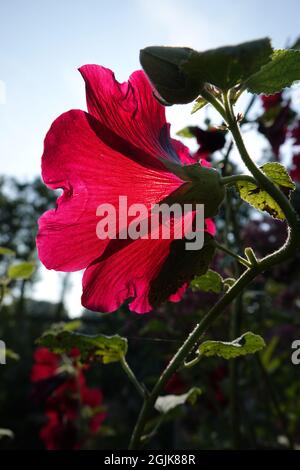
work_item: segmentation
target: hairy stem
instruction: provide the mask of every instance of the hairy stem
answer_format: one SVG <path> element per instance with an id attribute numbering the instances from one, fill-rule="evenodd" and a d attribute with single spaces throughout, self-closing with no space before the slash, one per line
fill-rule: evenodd
<path id="1" fill-rule="evenodd" d="M 251 263 L 239 255 L 235 253 L 230 249 L 225 246 L 222 245 L 217 242 L 215 242 L 215 246 L 220 250 L 228 254 L 238 261 L 241 264 L 249 268 L 250 266 L 251 268 Z"/>
<path id="2" fill-rule="evenodd" d="M 241 175 L 239 175 L 225 176 L 221 178 L 221 183 L 224 185 L 235 185 L 237 182 L 242 181 L 246 181 L 256 185 L 257 183 L 254 177 L 250 175 L 239 174 Z"/>
<path id="3" fill-rule="evenodd" d="M 123 356 L 120 362 L 124 371 L 131 381 L 142 398 L 144 399 L 146 395 L 146 391 L 142 385 L 140 383 L 136 377 L 134 373 L 127 362 L 124 356 Z"/>

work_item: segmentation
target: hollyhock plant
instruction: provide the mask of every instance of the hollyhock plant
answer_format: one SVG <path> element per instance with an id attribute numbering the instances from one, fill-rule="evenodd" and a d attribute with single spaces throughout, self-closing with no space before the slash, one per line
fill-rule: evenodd
<path id="1" fill-rule="evenodd" d="M 80 448 L 88 437 L 98 432 L 106 416 L 105 412 L 101 409 L 103 398 L 101 389 L 91 388 L 87 386 L 84 372 L 88 367 L 80 364 L 77 360 L 78 355 L 75 350 L 70 352 L 67 364 L 63 360 L 61 356 L 52 352 L 48 348 L 40 347 L 35 351 L 34 358 L 34 362 L 31 372 L 31 381 L 38 390 L 45 381 L 53 381 L 53 386 L 51 390 L 48 387 L 48 394 L 46 398 L 45 411 L 47 420 L 40 432 L 40 436 L 45 445 L 48 450 L 71 449 L 76 449 Z M 84 419 L 86 425 L 84 434 L 81 426 Z M 64 374 L 62 372 L 66 364 L 68 372 Z M 61 380 L 58 383 L 57 376 L 61 376 Z M 84 413 L 84 409 L 89 409 L 88 413 Z"/>
<path id="2" fill-rule="evenodd" d="M 164 107 L 153 97 L 153 89 L 143 71 L 137 71 L 132 74 L 129 81 L 121 84 L 117 82 L 112 71 L 98 65 L 87 65 L 80 68 L 80 72 L 85 80 L 88 112 L 72 110 L 62 115 L 55 120 L 46 136 L 42 161 L 42 174 L 44 182 L 52 189 L 63 188 L 63 193 L 58 200 L 56 208 L 45 213 L 40 219 L 37 240 L 39 258 L 48 269 L 70 272 L 84 269 L 82 304 L 92 310 L 109 312 L 115 310 L 127 299 L 131 298 L 130 309 L 138 313 L 148 312 L 164 300 L 179 301 L 189 282 L 197 272 L 197 261 L 193 269 L 189 258 L 175 266 L 174 261 L 178 240 L 173 244 L 171 239 L 152 239 L 140 238 L 136 240 L 98 239 L 96 232 L 97 219 L 96 210 L 100 204 L 108 203 L 113 205 L 118 213 L 119 195 L 126 195 L 128 205 L 142 203 L 149 206 L 166 200 L 171 196 L 175 202 L 186 196 L 194 203 L 193 183 L 185 173 L 185 168 L 192 168 L 197 172 L 202 169 L 183 144 L 171 138 L 169 126 L 166 122 Z M 203 178 L 201 186 L 203 198 L 216 199 L 211 210 L 208 203 L 205 207 L 205 216 L 210 217 L 216 214 L 218 206 L 223 198 L 223 189 L 210 190 L 209 181 L 220 178 L 215 170 L 206 168 L 207 178 Z M 207 232 L 214 233 L 214 224 L 208 219 Z M 171 280 L 162 281 L 164 271 L 171 272 Z M 118 233 L 126 229 L 126 223 L 119 220 Z M 207 203 L 200 197 L 199 203 Z"/>

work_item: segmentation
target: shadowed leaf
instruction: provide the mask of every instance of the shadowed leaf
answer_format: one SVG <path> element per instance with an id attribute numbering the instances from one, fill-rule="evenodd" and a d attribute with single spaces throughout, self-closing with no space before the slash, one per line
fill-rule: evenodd
<path id="1" fill-rule="evenodd" d="M 197 276 L 192 280 L 191 285 L 192 290 L 197 291 L 199 290 L 204 291 L 210 291 L 215 293 L 219 293 L 222 291 L 223 287 L 223 280 L 221 276 L 216 272 L 212 270 L 208 270 L 207 273 L 201 276 Z"/>
<path id="2" fill-rule="evenodd" d="M 268 62 L 272 52 L 272 47 L 268 38 L 261 39 L 232 46 L 228 46 L 201 52 L 193 51 L 181 67 L 190 79 L 197 81 L 200 84 L 209 83 L 225 91 L 241 83 L 259 70 L 262 66 Z"/>
<path id="3" fill-rule="evenodd" d="M 120 361 L 122 357 L 126 355 L 127 349 L 127 339 L 119 336 L 119 335 L 110 336 L 100 335 L 90 336 L 73 332 L 66 329 L 62 326 L 57 326 L 45 332 L 38 340 L 38 344 L 45 346 L 57 354 L 68 353 L 74 348 L 79 349 L 81 358 L 84 362 L 91 360 L 100 361 L 106 364 Z"/>

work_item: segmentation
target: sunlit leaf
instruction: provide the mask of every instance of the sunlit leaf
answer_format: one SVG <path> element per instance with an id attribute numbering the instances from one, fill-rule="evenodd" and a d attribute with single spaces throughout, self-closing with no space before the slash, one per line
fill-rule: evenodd
<path id="1" fill-rule="evenodd" d="M 7 349 L 6 347 L 5 354 L 7 359 L 12 359 L 10 360 L 18 361 L 20 358 L 19 354 L 10 349 Z"/>
<path id="2" fill-rule="evenodd" d="M 273 94 L 280 91 L 285 87 L 289 87 L 296 81 L 300 80 L 300 51 L 298 50 L 286 49 L 288 50 L 275 50 L 272 56 L 272 60 L 266 64 L 256 73 L 247 80 L 245 86 L 250 92 L 260 94 L 260 93 L 267 94 Z"/>
<path id="3" fill-rule="evenodd" d="M 193 131 L 193 127 L 189 127 L 189 126 L 182 129 L 177 132 L 176 131 L 176 135 L 180 136 L 181 137 L 187 138 L 191 138 L 195 137 L 195 133 Z"/>
<path id="4" fill-rule="evenodd" d="M 221 357 L 225 359 L 231 359 L 236 357 L 254 353 L 260 350 L 265 347 L 265 342 L 262 337 L 251 332 L 247 332 L 241 336 L 233 341 L 232 342 L 214 341 L 211 340 L 203 342 L 199 347 L 198 352 L 201 356 L 217 356 Z"/>
<path id="5" fill-rule="evenodd" d="M 15 255 L 15 252 L 12 250 L 8 248 L 1 246 L 0 247 L 0 255 L 4 255 L 11 256 Z"/>
<path id="6" fill-rule="evenodd" d="M 277 203 L 267 192 L 251 182 L 245 181 L 239 181 L 236 185 L 241 198 L 257 209 L 265 211 L 275 218 L 284 220 L 285 216 L 279 205 Z M 261 167 L 262 171 L 289 197 L 291 191 L 295 190 L 295 185 L 284 167 L 280 164 L 275 162 L 276 163 L 267 163 Z"/>
<path id="7" fill-rule="evenodd" d="M 14 438 L 14 434 L 10 429 L 0 428 L 0 440 L 6 437 L 7 438 L 13 439 Z"/>
<path id="8" fill-rule="evenodd" d="M 196 99 L 192 109 L 191 114 L 193 114 L 195 113 L 204 107 L 208 104 L 206 100 L 200 96 Z"/>
<path id="9" fill-rule="evenodd" d="M 35 264 L 31 262 L 22 262 L 17 264 L 11 265 L 8 269 L 7 276 L 11 279 L 28 279 L 31 277 L 35 270 Z"/>

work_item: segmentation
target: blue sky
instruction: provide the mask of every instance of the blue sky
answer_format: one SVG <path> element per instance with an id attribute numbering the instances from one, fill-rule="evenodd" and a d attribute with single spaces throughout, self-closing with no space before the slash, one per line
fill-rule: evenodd
<path id="1" fill-rule="evenodd" d="M 113 69 L 120 80 L 125 80 L 131 72 L 139 67 L 138 57 L 139 49 L 147 45 L 187 45 L 201 50 L 226 44 L 239 42 L 268 35 L 273 39 L 275 47 L 282 47 L 289 38 L 293 40 L 300 32 L 300 3 L 296 0 L 264 0 L 256 1 L 216 0 L 212 2 L 200 0 L 109 0 L 2 0 L 0 4 L 0 41 L 0 77 L 6 88 L 6 103 L 0 105 L 0 140 L 1 172 L 27 177 L 39 173 L 40 159 L 44 135 L 54 118 L 67 109 L 85 107 L 83 82 L 76 68 L 86 63 L 99 63 Z M 177 128 L 190 116 L 184 107 L 177 107 L 167 112 Z"/>
<path id="2" fill-rule="evenodd" d="M 139 67 L 138 57 L 140 48 L 149 45 L 186 45 L 200 50 L 267 36 L 272 38 L 274 46 L 278 48 L 300 35 L 300 2 L 296 0 L 240 0 L 216 0 L 212 2 L 199 0 L 26 0 L 0 0 L 0 95 L 5 85 L 5 102 L 0 98 L 0 149 L 1 167 L 0 172 L 24 178 L 28 178 L 39 174 L 44 135 L 52 122 L 60 113 L 72 108 L 85 108 L 84 86 L 77 68 L 85 63 L 99 63 L 114 70 L 119 81 L 126 80 L 129 74 Z M 189 105 L 169 108 L 167 113 L 175 131 L 199 119 L 198 114 L 191 118 Z M 56 273 L 44 273 L 42 282 L 37 288 L 37 297 L 55 299 L 58 291 Z M 74 283 L 73 305 L 78 311 L 80 291 L 78 278 Z M 254 151 L 260 145 L 248 139 Z"/>

